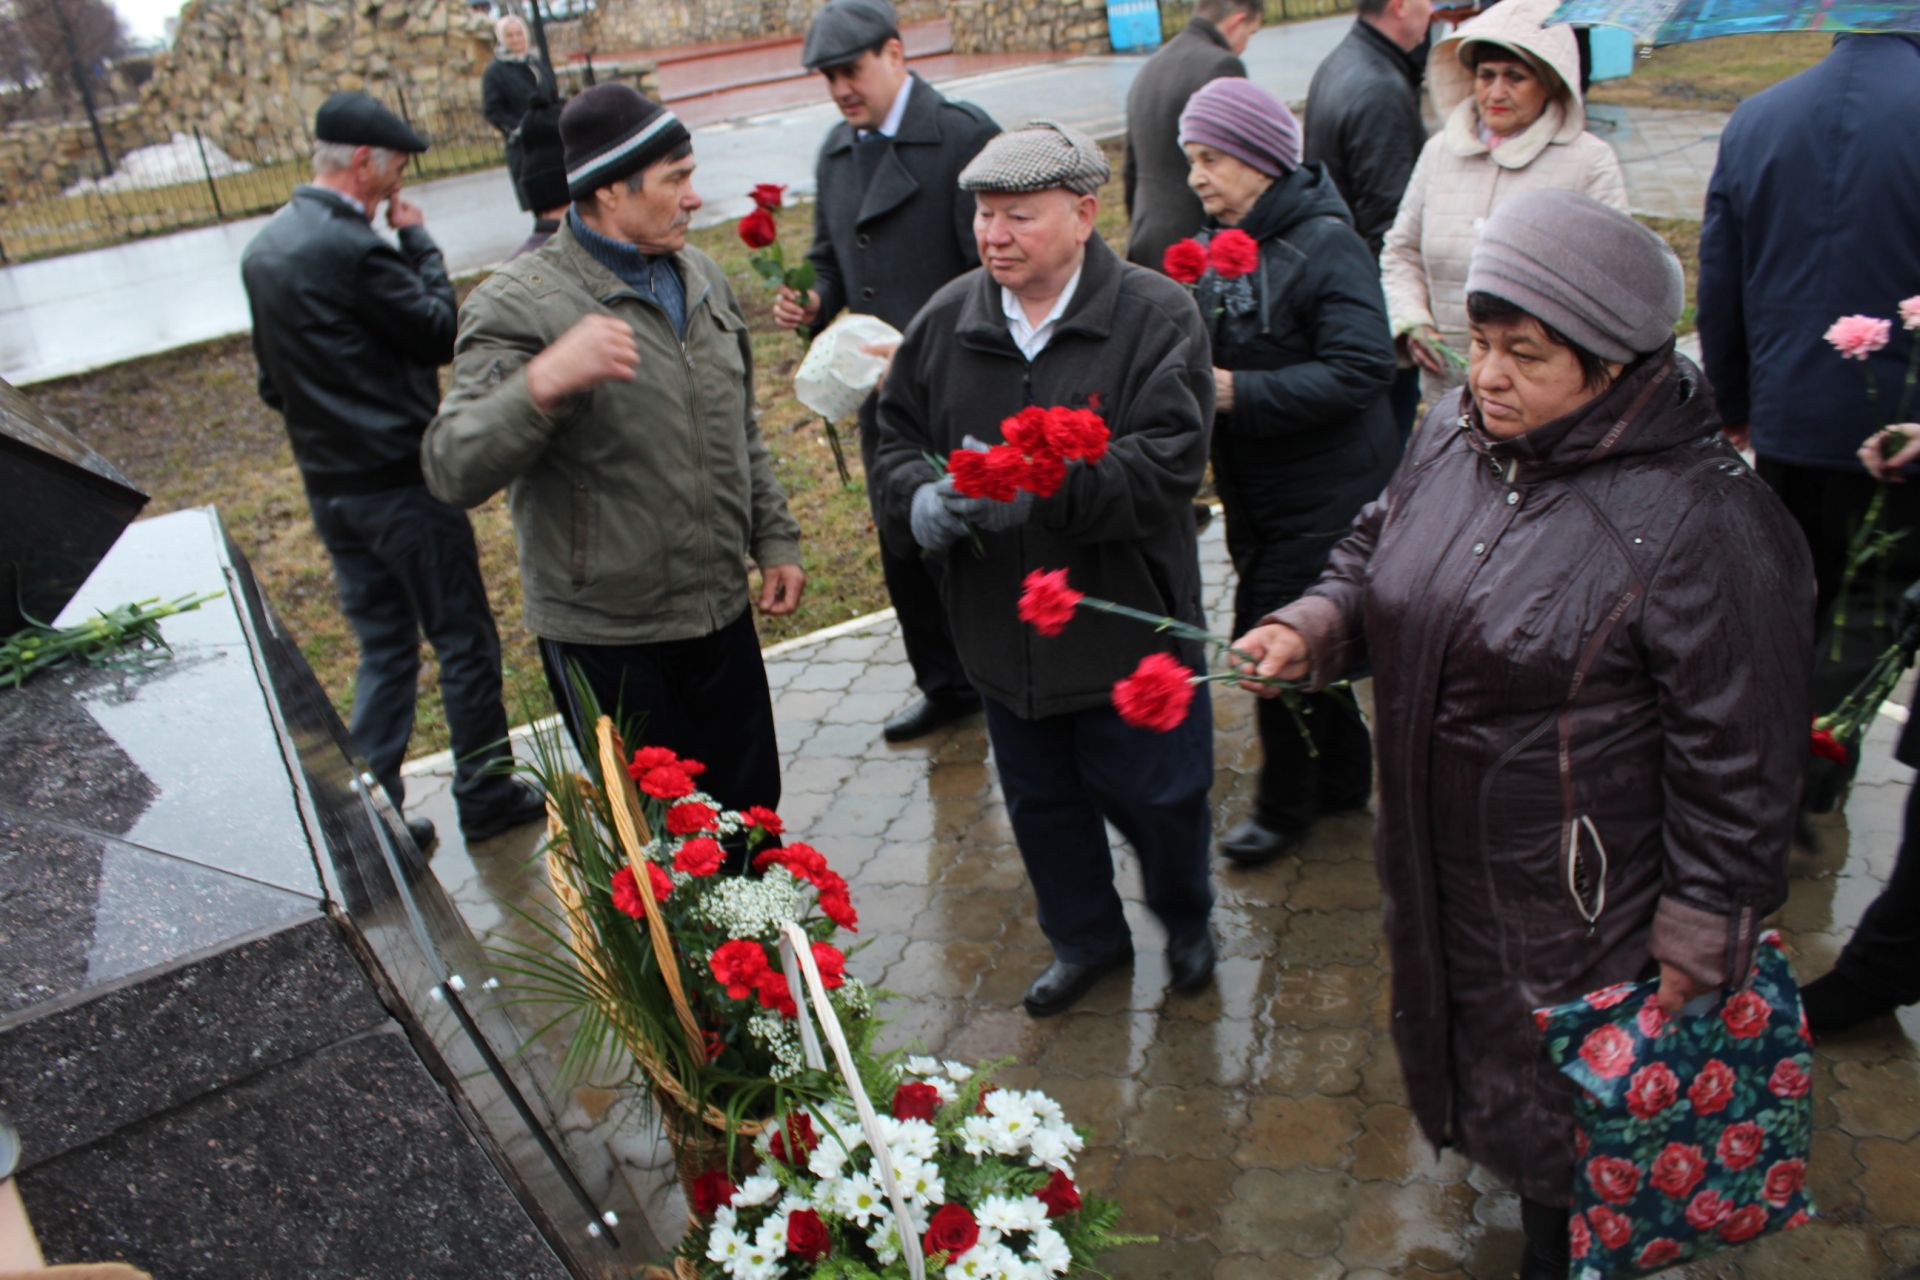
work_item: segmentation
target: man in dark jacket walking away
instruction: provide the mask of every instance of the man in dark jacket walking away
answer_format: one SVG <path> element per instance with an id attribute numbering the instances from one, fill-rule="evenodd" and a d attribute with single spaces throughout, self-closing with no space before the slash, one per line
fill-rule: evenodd
<path id="1" fill-rule="evenodd" d="M 452 356 L 456 314 L 454 290 L 419 209 L 399 195 L 406 160 L 428 146 L 407 124 L 362 93 L 338 93 L 322 104 L 315 121 L 314 184 L 304 185 L 244 250 L 241 266 L 252 312 L 260 395 L 284 417 L 317 531 L 331 556 L 343 610 L 362 651 L 351 713 L 350 736 L 397 808 L 405 801 L 400 769 L 413 726 L 423 630 L 438 656 L 442 697 L 456 761 L 454 792 L 465 839 L 478 842 L 544 817 L 539 796 L 498 769 L 511 759 L 501 698 L 500 648 L 469 523 L 463 513 L 435 499 L 423 485 L 419 444 L 438 403 L 437 368 Z M 382 202 L 399 241 L 398 251 L 375 232 L 370 221 Z M 413 818 L 407 826 L 424 853 L 436 840 L 431 822 Z"/>
<path id="2" fill-rule="evenodd" d="M 875 485 L 890 532 L 947 558 L 946 598 L 960 657 L 986 704 L 988 730 L 1010 817 L 1056 960 L 1028 987 L 1024 1005 L 1034 1017 L 1060 1013 L 1133 955 L 1105 829 L 1109 821 L 1126 837 L 1141 865 L 1147 902 L 1167 931 L 1172 986 L 1190 992 L 1210 981 L 1215 955 L 1207 924 L 1212 898 L 1208 867 L 1211 712 L 1203 685 L 1178 723 L 1164 734 L 1130 726 L 1115 713 L 1110 690 L 1150 653 L 1174 652 L 1190 667 L 1205 661 L 1197 646 L 1103 613 L 1082 612 L 1057 639 L 1035 635 L 1016 614 L 1025 578 L 1031 571 L 1066 569 L 1074 589 L 1156 614 L 1201 622 L 1196 534 L 1188 512 L 1205 470 L 1214 388 L 1204 325 L 1188 292 L 1163 276 L 1119 261 L 1094 232 L 1098 190 L 1110 169 L 1093 140 L 1047 121 L 991 140 L 960 179 L 978 198 L 974 230 L 984 265 L 940 290 L 910 325 L 882 391 Z M 1095 464 L 1073 463 L 1053 496 L 1001 502 L 962 497 L 928 459 L 1001 438 L 1000 423 L 1029 405 L 1093 408 L 1111 431 L 1110 451 Z"/>
<path id="3" fill-rule="evenodd" d="M 1419 54 L 1426 42 L 1432 15 L 1432 0 L 1359 0 L 1355 25 L 1316 70 L 1310 85 L 1305 120 L 1305 162 L 1321 164 L 1351 212 L 1354 226 L 1377 260 L 1427 136 L 1418 98 L 1425 60 Z M 1410 363 L 1398 375 L 1392 393 L 1392 410 L 1402 437 L 1410 432 L 1419 399 L 1419 370 Z"/>
<path id="4" fill-rule="evenodd" d="M 1908 534 L 1857 575 L 1848 599 L 1839 598 L 1851 541 L 1879 487 L 1855 456 L 1861 441 L 1899 411 L 1902 380 L 1915 335 L 1894 316 L 1898 302 L 1920 293 L 1920 239 L 1912 234 L 1911 211 L 1920 207 L 1920 134 L 1889 122 L 1920 120 L 1920 36 L 1840 35 L 1823 62 L 1741 103 L 1722 136 L 1702 226 L 1697 311 L 1704 366 L 1729 436 L 1755 453 L 1758 471 L 1791 510 L 1812 548 L 1817 584 L 1813 706 L 1818 713 L 1833 708 L 1893 639 L 1879 585 L 1920 579 L 1920 484 L 1888 485 L 1879 527 Z M 1844 359 L 1822 336 L 1835 320 L 1854 313 L 1893 319 L 1891 341 L 1863 361 Z M 1806 804 L 1816 812 L 1836 806 L 1849 771 L 1822 761 L 1810 772 Z M 1868 397 L 1864 376 L 1877 384 L 1877 407 Z"/>
<path id="5" fill-rule="evenodd" d="M 1187 186 L 1188 164 L 1177 137 L 1177 120 L 1191 95 L 1211 80 L 1225 76 L 1245 78 L 1246 70 L 1240 56 L 1264 20 L 1264 0 L 1196 0 L 1193 19 L 1145 63 L 1128 91 L 1123 187 L 1129 222 L 1126 260 L 1160 272 L 1167 248 L 1199 230 L 1206 219 L 1199 200 Z"/>
<path id="6" fill-rule="evenodd" d="M 804 299 L 783 287 L 774 309 L 781 327 L 805 326 L 816 333 L 843 310 L 876 316 L 901 331 L 938 287 L 979 264 L 972 231 L 973 201 L 958 190 L 958 174 L 999 127 L 976 106 L 948 100 L 907 68 L 894 12 L 885 0 L 833 0 L 812 20 L 803 49 L 803 64 L 821 74 L 844 119 L 828 133 L 816 165 L 815 239 L 809 255 L 819 284 Z M 882 733 L 888 741 L 910 741 L 980 708 L 953 646 L 933 569 L 910 540 L 894 544 L 881 537 L 881 569 L 921 696 L 887 722 Z M 871 478 L 877 439 L 876 394 L 862 403 L 858 420 L 863 461 Z"/>
<path id="7" fill-rule="evenodd" d="M 509 175 L 522 208 L 532 210 L 520 188 L 524 153 L 518 133 L 525 116 L 537 103 L 553 101 L 553 91 L 530 48 L 527 28 L 520 17 L 507 15 L 495 24 L 499 50 L 482 77 L 482 114 L 503 138 Z"/>

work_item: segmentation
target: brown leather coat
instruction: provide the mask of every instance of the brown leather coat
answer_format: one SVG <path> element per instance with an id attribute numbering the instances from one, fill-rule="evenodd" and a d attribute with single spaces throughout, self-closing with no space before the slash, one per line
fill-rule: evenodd
<path id="1" fill-rule="evenodd" d="M 1375 839 L 1394 971 L 1393 1030 L 1414 1112 L 1435 1144 L 1453 1144 L 1539 1202 L 1567 1203 L 1572 1169 L 1570 1085 L 1545 1061 L 1530 1010 L 1649 972 L 1651 955 L 1712 984 L 1746 973 L 1758 920 L 1784 902 L 1786 863 L 1807 741 L 1812 579 L 1808 550 L 1784 508 L 1723 440 L 1699 371 L 1669 348 L 1632 366 L 1596 401 L 1515 441 L 1491 442 L 1463 415 L 1458 391 L 1429 413 L 1388 490 L 1361 514 L 1310 594 L 1273 616 L 1306 636 L 1320 683 L 1365 660 L 1374 668 L 1381 800 Z"/>

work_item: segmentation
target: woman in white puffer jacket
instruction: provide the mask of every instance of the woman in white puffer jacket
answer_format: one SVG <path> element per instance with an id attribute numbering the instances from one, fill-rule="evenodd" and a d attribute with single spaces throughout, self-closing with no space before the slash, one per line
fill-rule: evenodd
<path id="1" fill-rule="evenodd" d="M 1464 281 L 1481 223 L 1499 203 L 1521 192 L 1548 187 L 1580 192 L 1626 212 L 1628 205 L 1622 172 L 1613 148 L 1585 130 L 1586 116 L 1579 90 L 1578 53 L 1572 29 L 1564 24 L 1542 25 L 1559 0 L 1504 0 L 1435 45 L 1429 63 L 1430 92 L 1444 126 L 1423 148 L 1381 255 L 1383 285 L 1393 334 L 1422 372 L 1423 393 L 1429 404 L 1463 380 L 1468 341 Z"/>

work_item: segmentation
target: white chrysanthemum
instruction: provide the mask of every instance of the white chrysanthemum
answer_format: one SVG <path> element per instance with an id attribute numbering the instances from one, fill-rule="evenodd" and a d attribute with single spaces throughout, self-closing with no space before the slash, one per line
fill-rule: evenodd
<path id="1" fill-rule="evenodd" d="M 931 1160 L 938 1150 L 939 1138 L 935 1127 L 923 1119 L 911 1118 L 902 1120 L 887 1116 L 876 1116 L 878 1133 L 896 1163 L 907 1156 Z"/>
<path id="2" fill-rule="evenodd" d="M 1084 1148 L 1084 1141 L 1076 1131 L 1067 1126 L 1042 1125 L 1029 1139 L 1030 1154 L 1028 1163 L 1037 1167 L 1050 1166 L 1070 1175 L 1072 1171 L 1072 1158 Z"/>
<path id="3" fill-rule="evenodd" d="M 974 1115 L 966 1118 L 961 1125 L 959 1134 L 963 1151 L 979 1159 L 997 1153 L 999 1137 L 992 1118 L 981 1115 Z"/>
<path id="4" fill-rule="evenodd" d="M 900 1239 L 897 1228 L 891 1221 L 886 1221 L 866 1238 L 868 1246 L 883 1265 L 889 1265 L 901 1259 Z"/>
<path id="5" fill-rule="evenodd" d="M 1063 1108 L 1050 1096 L 1040 1091 L 1030 1090 L 1019 1092 L 1016 1096 L 1033 1111 L 1043 1126 L 1065 1126 L 1067 1122 Z"/>
<path id="6" fill-rule="evenodd" d="M 1047 1225 L 1047 1210 L 1043 1202 L 1032 1196 L 1020 1196 L 1016 1197 L 993 1195 L 982 1199 L 974 1210 L 976 1221 L 982 1229 L 991 1229 L 1003 1234 L 1034 1231 Z"/>
<path id="7" fill-rule="evenodd" d="M 790 1192 L 784 1196 L 776 1207 L 775 1212 L 782 1214 L 790 1214 L 796 1210 L 813 1208 L 812 1202 L 803 1196 Z"/>
<path id="8" fill-rule="evenodd" d="M 715 1229 L 735 1230 L 737 1224 L 737 1210 L 730 1204 L 724 1204 L 716 1207 L 713 1214 L 712 1224 Z"/>
<path id="9" fill-rule="evenodd" d="M 736 1190 L 729 1202 L 737 1208 L 757 1206 L 771 1201 L 781 1192 L 780 1184 L 772 1177 L 757 1175 L 747 1178 Z"/>
<path id="10" fill-rule="evenodd" d="M 949 1060 L 944 1063 L 946 1073 L 954 1082 L 964 1082 L 972 1077 L 975 1073 L 972 1067 L 956 1061 Z"/>
<path id="11" fill-rule="evenodd" d="M 1020 1258 L 1004 1245 L 983 1240 L 945 1268 L 944 1275 L 947 1280 L 1004 1280 L 1025 1266 Z"/>
<path id="12" fill-rule="evenodd" d="M 886 1213 L 886 1198 L 878 1183 L 872 1175 L 863 1171 L 845 1179 L 836 1188 L 835 1205 L 841 1215 L 865 1227 Z"/>
<path id="13" fill-rule="evenodd" d="M 736 1280 L 779 1280 L 782 1268 L 781 1254 L 770 1251 L 756 1243 L 745 1245 L 725 1267 Z"/>
<path id="14" fill-rule="evenodd" d="M 934 1089 L 943 1105 L 955 1101 L 959 1095 L 959 1090 L 952 1082 L 943 1077 L 936 1076 L 928 1078 L 923 1082 Z"/>
<path id="15" fill-rule="evenodd" d="M 916 1055 L 907 1057 L 905 1065 L 908 1072 L 931 1082 L 931 1078 L 940 1074 L 942 1068 L 939 1061 L 929 1056 Z"/>
<path id="16" fill-rule="evenodd" d="M 748 1241 L 729 1225 L 723 1228 L 717 1223 L 710 1232 L 705 1256 L 711 1261 L 730 1266 L 732 1260 L 746 1248 Z"/>
<path id="17" fill-rule="evenodd" d="M 1026 1255 L 1049 1275 L 1062 1275 L 1067 1273 L 1072 1265 L 1072 1254 L 1063 1236 L 1049 1226 L 1043 1225 L 1030 1234 Z"/>
<path id="18" fill-rule="evenodd" d="M 919 1205 L 936 1205 L 945 1202 L 945 1185 L 941 1170 L 934 1161 L 911 1156 L 895 1162 L 894 1170 L 896 1181 L 909 1200 Z"/>
<path id="19" fill-rule="evenodd" d="M 987 1095 L 984 1101 L 996 1138 L 996 1149 L 1000 1154 L 1013 1155 L 1023 1150 L 1040 1125 L 1039 1117 L 1020 1095 L 1002 1091 Z"/>
<path id="20" fill-rule="evenodd" d="M 776 1212 L 763 1222 L 755 1234 L 753 1243 L 755 1248 L 764 1250 L 774 1257 L 782 1257 L 787 1252 L 789 1219 L 786 1212 Z"/>

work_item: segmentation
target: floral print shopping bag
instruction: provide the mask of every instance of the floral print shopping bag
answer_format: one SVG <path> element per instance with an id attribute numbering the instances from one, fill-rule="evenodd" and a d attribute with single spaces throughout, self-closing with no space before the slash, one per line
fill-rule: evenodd
<path id="1" fill-rule="evenodd" d="M 1636 1275 L 1706 1256 L 1771 1231 L 1796 1228 L 1815 1214 L 1804 1187 L 1811 1134 L 1811 1039 L 1779 936 L 1770 930 L 1760 939 L 1751 981 L 1670 1019 L 1656 1004 L 1657 979 L 1613 986 L 1535 1013 L 1551 1061 L 1582 1088 L 1575 1105 L 1576 1172 L 1570 1223 L 1573 1280 Z"/>

